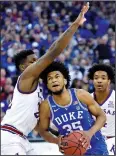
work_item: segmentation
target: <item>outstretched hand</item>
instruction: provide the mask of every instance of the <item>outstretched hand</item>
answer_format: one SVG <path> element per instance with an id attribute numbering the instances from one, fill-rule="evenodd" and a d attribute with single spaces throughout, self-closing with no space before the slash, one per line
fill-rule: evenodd
<path id="1" fill-rule="evenodd" d="M 85 16 L 84 18 L 85 13 L 89 10 L 89 2 L 87 2 L 82 8 L 80 13 L 75 22 L 80 26 L 83 25 L 83 24 L 86 20 Z"/>

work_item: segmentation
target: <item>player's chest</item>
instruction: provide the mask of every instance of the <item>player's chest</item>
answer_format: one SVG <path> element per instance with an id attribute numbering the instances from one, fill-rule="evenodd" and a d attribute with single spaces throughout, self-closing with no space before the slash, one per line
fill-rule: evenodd
<path id="1" fill-rule="evenodd" d="M 113 100 L 109 100 L 105 102 L 101 107 L 103 111 L 104 111 L 106 115 L 115 115 L 115 105 Z"/>

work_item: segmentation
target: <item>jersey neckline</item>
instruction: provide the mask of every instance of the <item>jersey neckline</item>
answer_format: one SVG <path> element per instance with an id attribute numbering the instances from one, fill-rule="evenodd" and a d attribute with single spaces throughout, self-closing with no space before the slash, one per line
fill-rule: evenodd
<path id="1" fill-rule="evenodd" d="M 113 91 L 114 90 L 110 90 L 109 94 L 108 95 L 105 100 L 101 103 L 98 103 L 97 101 L 95 91 L 94 94 L 94 98 L 97 103 L 101 106 L 102 105 L 108 100 L 111 95 Z"/>
<path id="2" fill-rule="evenodd" d="M 68 91 L 70 95 L 71 98 L 70 103 L 64 106 L 57 104 L 54 99 L 52 95 L 52 98 L 53 102 L 59 107 L 64 108 L 69 107 L 72 103 L 72 95 L 70 89 L 68 89 Z"/>

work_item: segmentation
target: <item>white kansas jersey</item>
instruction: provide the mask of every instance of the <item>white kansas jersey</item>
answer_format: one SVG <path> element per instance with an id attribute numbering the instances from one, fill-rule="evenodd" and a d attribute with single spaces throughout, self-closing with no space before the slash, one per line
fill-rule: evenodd
<path id="1" fill-rule="evenodd" d="M 6 114 L 3 119 L 1 124 L 4 125 L 4 124 L 8 124 L 13 126 L 23 133 L 23 134 L 27 136 L 33 129 L 36 126 L 38 118 L 39 118 L 39 112 L 38 107 L 39 109 L 39 103 L 43 100 L 42 93 L 41 94 L 39 86 L 37 87 L 35 91 L 32 92 L 27 94 L 25 93 L 21 93 L 18 88 L 18 80 L 17 83 L 15 87 L 12 101 L 9 105 L 9 109 L 7 110 Z"/>
<path id="2" fill-rule="evenodd" d="M 101 130 L 101 131 L 104 136 L 115 136 L 115 91 L 113 90 L 112 92 L 111 90 L 108 96 L 105 101 L 101 104 L 100 105 L 102 109 L 105 113 L 107 118 L 107 120 L 104 126 Z M 95 97 L 95 94 L 94 93 L 90 94 L 93 96 L 96 101 Z"/>

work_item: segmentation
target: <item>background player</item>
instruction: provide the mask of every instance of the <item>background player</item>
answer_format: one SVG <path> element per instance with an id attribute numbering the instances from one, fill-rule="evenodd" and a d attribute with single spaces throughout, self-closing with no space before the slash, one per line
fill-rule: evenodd
<path id="1" fill-rule="evenodd" d="M 75 130 L 82 130 L 86 139 L 81 140 L 84 147 L 87 147 L 89 143 L 88 139 L 91 140 L 91 148 L 87 150 L 86 155 L 106 155 L 108 154 L 107 149 L 107 147 L 103 136 L 102 136 L 100 131 L 99 131 L 104 124 L 106 120 L 106 118 L 105 114 L 102 110 L 87 91 L 83 90 L 71 89 L 67 89 L 69 85 L 70 78 L 68 69 L 61 63 L 59 62 L 53 62 L 41 75 L 42 78 L 44 83 L 46 84 L 48 89 L 52 95 L 47 98 L 46 100 L 41 103 L 40 108 L 40 118 L 39 127 L 38 125 L 40 135 L 47 141 L 53 143 L 59 144 L 59 138 L 55 138 L 48 130 L 50 125 L 50 120 L 56 129 L 59 133 L 59 134 L 64 136 Z M 97 118 L 95 122 L 92 116 L 93 115 Z"/>
<path id="2" fill-rule="evenodd" d="M 104 126 L 101 130 L 102 134 L 105 136 L 106 136 L 107 141 L 106 141 L 108 146 L 109 154 L 114 155 L 115 155 L 115 91 L 110 89 L 110 85 L 111 83 L 114 79 L 114 71 L 112 67 L 112 66 L 104 64 L 97 64 L 95 65 L 89 69 L 89 73 L 88 75 L 89 79 L 93 80 L 93 84 L 94 84 L 95 91 L 92 95 L 99 105 L 104 111 L 106 115 L 107 119 L 107 120 Z"/>
<path id="3" fill-rule="evenodd" d="M 27 51 L 21 51 L 15 58 L 16 62 L 16 66 L 19 68 L 22 73 L 18 79 L 17 83 L 15 87 L 12 102 L 5 116 L 2 121 L 1 134 L 1 154 L 4 155 L 29 155 L 33 155 L 34 154 L 30 144 L 29 143 L 26 137 L 33 129 L 36 125 L 39 114 L 38 109 L 38 101 L 40 104 L 41 100 L 41 97 L 38 98 L 38 95 L 40 92 L 38 85 L 38 81 L 40 73 L 60 54 L 69 43 L 73 35 L 77 30 L 78 27 L 83 24 L 86 19 L 85 20 L 84 14 L 88 11 L 89 7 L 89 3 L 85 4 L 87 5 L 84 5 L 78 17 L 64 33 L 56 40 L 48 50 L 48 52 L 38 60 L 37 59 L 36 55 L 31 50 Z"/>

